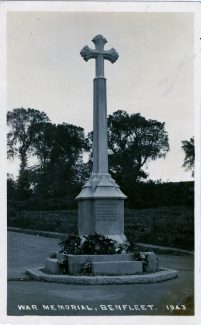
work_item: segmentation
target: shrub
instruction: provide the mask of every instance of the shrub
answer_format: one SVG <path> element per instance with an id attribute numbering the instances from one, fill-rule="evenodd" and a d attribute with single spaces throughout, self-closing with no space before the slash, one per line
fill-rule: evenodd
<path id="1" fill-rule="evenodd" d="M 103 235 L 95 234 L 96 235 L 91 235 L 85 236 L 85 240 L 81 248 L 81 253 L 84 254 L 98 254 L 96 255 L 105 254 L 119 254 L 122 252 L 122 248 L 116 241 L 109 238 Z"/>
<path id="2" fill-rule="evenodd" d="M 75 235 L 68 235 L 59 242 L 59 246 L 63 247 L 61 248 L 63 249 L 59 252 L 63 252 L 67 254 L 71 254 L 75 255 L 79 254 L 80 249 L 80 245 L 81 241 L 80 237 Z"/>
<path id="3" fill-rule="evenodd" d="M 84 275 L 91 275 L 92 271 L 91 263 L 90 262 L 86 262 L 88 263 L 85 263 L 82 265 L 80 273 Z"/>
<path id="4" fill-rule="evenodd" d="M 71 235 L 69 235 L 60 241 L 59 244 L 62 248 L 61 252 L 63 252 L 67 254 L 82 255 L 97 255 L 118 254 L 130 252 L 130 250 L 132 246 L 127 242 L 121 244 L 114 240 L 106 236 L 99 234 L 95 234 L 93 235 L 83 236 L 82 241 L 79 236 Z"/>

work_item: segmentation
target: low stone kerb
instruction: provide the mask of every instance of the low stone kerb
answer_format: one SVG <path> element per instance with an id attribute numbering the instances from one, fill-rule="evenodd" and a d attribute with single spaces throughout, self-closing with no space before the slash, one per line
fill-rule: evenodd
<path id="1" fill-rule="evenodd" d="M 30 269 L 25 272 L 32 278 L 41 281 L 53 282 L 71 284 L 89 285 L 114 284 L 128 284 L 141 283 L 145 284 L 159 282 L 171 279 L 178 277 L 178 273 L 176 270 L 166 269 L 161 268 L 158 272 L 150 274 L 142 275 L 137 275 L 115 276 L 83 276 L 61 275 L 56 275 L 46 274 L 40 269 L 36 268 L 34 269 Z"/>

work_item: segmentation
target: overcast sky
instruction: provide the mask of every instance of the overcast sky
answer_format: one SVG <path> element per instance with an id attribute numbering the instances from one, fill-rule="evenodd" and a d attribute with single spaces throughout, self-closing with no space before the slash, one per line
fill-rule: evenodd
<path id="1" fill-rule="evenodd" d="M 98 34 L 102 34 L 108 41 L 106 49 L 113 47 L 119 52 L 119 60 L 113 64 L 105 62 L 105 75 L 107 79 L 108 109 L 108 115 L 121 108 L 129 113 L 139 113 L 146 118 L 154 119 L 165 123 L 169 136 L 170 151 L 165 159 L 159 159 L 148 164 L 148 172 L 151 179 L 159 179 L 173 181 L 191 180 L 190 172 L 185 172 L 182 167 L 184 156 L 181 146 L 181 141 L 190 139 L 194 134 L 193 123 L 193 14 L 187 13 L 89 13 L 45 12 L 8 12 L 7 41 L 8 110 L 19 107 L 32 108 L 44 111 L 54 123 L 71 123 L 83 127 L 87 132 L 92 130 L 93 80 L 95 73 L 95 63 L 93 59 L 86 63 L 80 56 L 80 51 L 84 45 L 93 46 L 91 39 Z M 16 172 L 16 163 L 9 163 L 9 172 Z"/>

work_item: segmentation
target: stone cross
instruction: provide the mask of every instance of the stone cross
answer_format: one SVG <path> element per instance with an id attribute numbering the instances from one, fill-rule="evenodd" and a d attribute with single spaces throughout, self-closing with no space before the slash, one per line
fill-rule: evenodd
<path id="1" fill-rule="evenodd" d="M 91 49 L 86 45 L 80 52 L 85 61 L 91 59 L 95 59 L 96 63 L 96 75 L 94 79 L 93 100 L 93 170 L 91 175 L 79 194 L 76 198 L 78 201 L 78 232 L 80 237 L 96 233 L 108 236 L 122 243 L 126 240 L 124 233 L 124 201 L 126 197 L 121 191 L 119 187 L 108 172 L 108 156 L 107 133 L 107 111 L 106 88 L 106 80 L 104 76 L 104 60 L 108 60 L 113 64 L 118 58 L 118 53 L 112 48 L 109 50 L 104 50 L 104 46 L 107 41 L 103 36 L 98 35 L 91 40 L 95 45 L 95 49 Z"/>
<path id="2" fill-rule="evenodd" d="M 104 77 L 104 60 L 109 60 L 112 64 L 117 60 L 119 56 L 114 47 L 109 50 L 104 50 L 104 46 L 107 41 L 102 35 L 97 35 L 91 40 L 95 45 L 95 49 L 90 49 L 87 45 L 82 49 L 80 53 L 86 62 L 90 59 L 96 59 L 96 76 L 94 80 L 94 100 L 93 125 L 93 174 L 108 174 L 108 162 L 107 129 L 107 112 L 106 89 L 106 80 Z"/>
<path id="3" fill-rule="evenodd" d="M 86 46 L 82 49 L 80 53 L 86 62 L 87 61 L 92 58 L 96 59 L 96 78 L 104 78 L 104 59 L 108 60 L 112 63 L 116 62 L 119 56 L 115 49 L 113 47 L 109 50 L 104 50 L 104 46 L 107 42 L 107 40 L 101 35 L 96 35 L 92 40 L 92 41 L 95 45 L 95 50 L 90 48 Z"/>

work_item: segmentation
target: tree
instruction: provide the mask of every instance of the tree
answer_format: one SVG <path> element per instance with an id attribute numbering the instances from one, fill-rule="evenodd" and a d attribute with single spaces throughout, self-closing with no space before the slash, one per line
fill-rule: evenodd
<path id="1" fill-rule="evenodd" d="M 34 140 L 35 153 L 39 161 L 38 165 L 32 169 L 32 179 L 35 195 L 45 198 L 56 198 L 61 199 L 66 196 L 70 195 L 71 196 L 76 194 L 75 192 L 84 180 L 87 175 L 87 170 L 82 158 L 83 153 L 87 148 L 87 142 L 85 138 L 83 129 L 74 125 L 65 123 L 56 125 L 49 123 L 44 123 L 37 126 L 38 129 L 36 138 Z"/>
<path id="2" fill-rule="evenodd" d="M 194 176 L 194 168 L 195 152 L 194 141 L 194 137 L 191 137 L 189 141 L 187 140 L 183 140 L 182 143 L 182 148 L 184 151 L 185 155 L 184 162 L 182 166 L 183 167 L 184 167 L 187 172 L 188 170 L 192 171 L 192 176 Z"/>
<path id="3" fill-rule="evenodd" d="M 74 125 L 65 123 L 56 125 L 51 123 L 45 113 L 32 109 L 19 108 L 9 112 L 7 117 L 8 121 L 8 125 L 10 129 L 8 135 L 8 158 L 20 157 L 20 170 L 16 185 L 15 197 L 19 200 L 32 200 L 36 206 L 40 199 L 54 200 L 55 198 L 59 200 L 66 196 L 75 195 L 88 174 L 87 164 L 84 164 L 82 157 L 84 151 L 87 150 L 87 141 L 85 138 L 83 129 Z M 28 164 L 28 157 L 35 158 L 35 164 L 30 167 Z"/>
<path id="4" fill-rule="evenodd" d="M 129 115 L 126 111 L 119 110 L 108 116 L 108 137 L 109 159 L 109 165 L 111 173 L 118 183 L 127 194 L 132 191 L 132 188 L 135 183 L 142 179 L 146 179 L 148 175 L 143 168 L 145 164 L 152 160 L 155 160 L 162 157 L 164 158 L 169 149 L 168 139 L 168 135 L 165 129 L 165 124 L 151 119 L 147 120 L 139 114 L 133 114 Z"/>
<path id="5" fill-rule="evenodd" d="M 27 165 L 27 161 L 28 155 L 33 147 L 34 138 L 36 137 L 36 129 L 37 125 L 42 123 L 49 122 L 49 119 L 45 113 L 31 108 L 26 109 L 22 108 L 18 108 L 7 113 L 7 123 L 10 128 L 8 135 L 8 158 L 13 158 L 17 155 L 21 161 L 21 165 L 25 168 Z"/>
<path id="6" fill-rule="evenodd" d="M 10 159 L 15 157 L 19 157 L 20 161 L 20 168 L 18 180 L 18 188 L 23 198 L 25 194 L 29 188 L 29 179 L 27 165 L 27 161 L 29 156 L 34 153 L 34 148 L 33 144 L 36 136 L 37 125 L 43 123 L 50 121 L 45 113 L 31 108 L 26 109 L 22 108 L 17 108 L 7 113 L 7 123 L 10 129 L 8 135 L 7 139 L 8 151 L 8 158 Z"/>
<path id="7" fill-rule="evenodd" d="M 8 200 L 10 200 L 14 198 L 15 196 L 16 185 L 12 174 L 7 174 L 7 194 Z"/>

